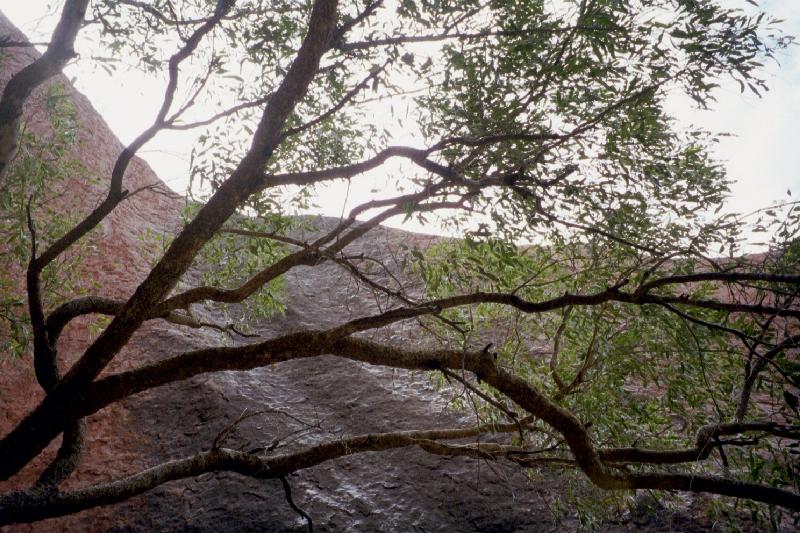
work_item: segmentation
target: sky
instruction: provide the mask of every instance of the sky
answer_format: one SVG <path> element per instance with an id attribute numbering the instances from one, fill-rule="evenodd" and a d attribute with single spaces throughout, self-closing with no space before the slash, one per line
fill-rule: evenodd
<path id="1" fill-rule="evenodd" d="M 752 94 L 742 94 L 735 83 L 724 84 L 716 93 L 717 101 L 712 110 L 704 111 L 677 97 L 670 104 L 673 113 L 679 121 L 704 127 L 710 131 L 730 133 L 714 147 L 714 155 L 727 166 L 729 177 L 734 181 L 729 206 L 730 211 L 744 213 L 754 209 L 800 197 L 800 46 L 794 46 L 777 58 L 780 64 L 767 63 L 766 78 L 770 89 L 761 99 Z M 119 70 L 112 76 L 103 70 L 87 68 L 87 61 L 67 67 L 65 72 L 77 88 L 87 96 L 124 144 L 147 128 L 155 115 L 163 94 L 164 81 L 145 77 L 138 73 Z M 184 193 L 188 182 L 189 154 L 199 132 L 163 132 L 140 151 L 139 155 L 145 159 L 162 179 L 177 192 Z M 0 0 L 0 9 L 34 41 L 46 41 L 55 23 L 61 3 L 53 0 Z M 344 199 L 348 199 L 350 205 L 369 197 L 369 191 L 381 187 L 379 174 L 354 182 L 348 191 L 344 186 L 326 192 L 316 211 L 337 217 L 342 212 Z M 800 0 L 759 0 L 761 8 L 771 15 L 784 20 L 783 28 L 788 33 L 800 37 Z M 742 0 L 729 0 L 732 6 L 742 6 Z M 790 188 L 793 194 L 791 198 L 786 193 Z"/>

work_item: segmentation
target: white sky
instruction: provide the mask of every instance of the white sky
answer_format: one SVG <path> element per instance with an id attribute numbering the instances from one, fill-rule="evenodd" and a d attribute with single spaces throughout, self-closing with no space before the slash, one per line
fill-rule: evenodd
<path id="1" fill-rule="evenodd" d="M 787 189 L 791 189 L 795 200 L 800 196 L 800 46 L 795 46 L 779 57 L 780 67 L 772 63 L 767 66 L 767 80 L 771 90 L 760 99 L 751 94 L 742 95 L 736 83 L 725 84 L 717 93 L 718 102 L 712 111 L 699 111 L 684 101 L 675 99 L 673 112 L 680 120 L 702 126 L 712 131 L 732 133 L 732 137 L 723 137 L 714 154 L 726 164 L 730 177 L 735 181 L 730 202 L 730 211 L 745 212 L 774 203 L 788 200 Z M 129 142 L 149 125 L 156 112 L 163 93 L 163 81 L 146 78 L 139 73 L 120 70 L 111 77 L 101 69 L 91 69 L 83 62 L 67 68 L 66 73 L 80 91 L 86 94 L 123 143 Z M 188 180 L 189 154 L 198 132 L 163 132 L 141 150 L 139 155 L 148 161 L 160 177 L 177 192 L 184 193 Z M 56 19 L 52 14 L 57 13 L 62 3 L 54 0 L 0 0 L 0 9 L 33 40 L 47 40 Z M 330 215 L 341 215 L 343 198 L 349 193 L 349 205 L 370 198 L 370 190 L 381 188 L 381 176 L 375 175 L 353 181 L 349 192 L 342 188 L 325 192 L 318 211 Z M 785 21 L 783 27 L 787 33 L 800 36 L 800 0 L 761 0 L 760 4 L 766 12 Z M 741 0 L 731 0 L 731 5 L 742 6 Z M 426 227 L 423 231 L 430 232 L 434 228 Z M 89 52 L 78 49 L 85 56 Z"/>

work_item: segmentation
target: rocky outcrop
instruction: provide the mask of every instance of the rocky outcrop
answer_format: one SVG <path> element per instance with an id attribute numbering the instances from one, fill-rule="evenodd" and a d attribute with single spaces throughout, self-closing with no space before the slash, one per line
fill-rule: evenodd
<path id="1" fill-rule="evenodd" d="M 451 411 L 424 374 L 380 368 L 325 356 L 246 372 L 227 372 L 199 377 L 137 395 L 90 417 L 87 449 L 79 470 L 67 485 L 74 487 L 110 479 L 167 460 L 208 448 L 217 433 L 246 411 L 262 413 L 239 424 L 225 445 L 246 450 L 272 447 L 275 443 L 298 444 L 372 431 L 450 426 L 469 421 L 466 414 Z M 576 522 L 550 511 L 557 507 L 566 482 L 552 475 L 530 478 L 519 469 L 462 458 L 443 460 L 415 449 L 347 457 L 299 473 L 290 479 L 295 501 L 312 516 L 319 531 L 557 531 L 576 528 Z M 177 531 L 304 531 L 306 522 L 289 508 L 279 481 L 257 481 L 228 474 L 211 474 L 171 484 L 117 505 L 30 525 L 11 527 L 10 531 Z M 84 277 L 98 284 L 93 293 L 119 298 L 129 296 L 150 266 L 150 253 L 140 236 L 146 232 L 169 233 L 178 230 L 182 199 L 144 190 L 119 206 L 100 228 L 93 253 L 84 264 Z M 313 268 L 298 268 L 287 274 L 287 312 L 261 324 L 257 333 L 264 337 L 308 327 L 323 328 L 375 308 L 371 293 L 359 289 L 342 270 L 331 264 Z M 68 198 L 62 208 L 86 212 L 103 197 L 114 162 L 122 147 L 85 97 L 70 88 L 82 127 L 80 138 L 71 155 L 82 162 L 88 174 L 71 178 Z M 187 329 L 156 320 L 140 331 L 114 362 L 113 371 L 196 347 L 231 341 L 214 330 Z M 28 359 L 12 360 L 0 355 L 0 434 L 8 431 L 42 398 Z M 379 227 L 351 252 L 368 252 L 390 262 L 400 245 L 423 246 L 432 238 Z M 63 335 L 58 348 L 62 367 L 68 366 L 91 340 L 86 321 L 76 321 Z M 30 48 L 7 50 L 0 65 L 0 85 L 34 57 Z M 132 190 L 160 182 L 145 162 L 135 159 L 125 178 L 125 189 Z M 28 485 L 57 448 L 55 442 L 44 457 L 1 486 L 0 491 Z M 679 516 L 647 517 L 654 529 L 689 529 L 702 527 Z M 48 127 L 34 97 L 27 118 L 32 131 Z M 0 13 L 0 36 L 22 37 Z M 642 524 L 608 525 L 609 530 L 641 530 Z M 69 85 L 63 76 L 54 82 Z"/>

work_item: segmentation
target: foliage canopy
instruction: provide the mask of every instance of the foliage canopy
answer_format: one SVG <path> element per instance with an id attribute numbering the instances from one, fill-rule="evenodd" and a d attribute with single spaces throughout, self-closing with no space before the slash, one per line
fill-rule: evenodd
<path id="1" fill-rule="evenodd" d="M 718 0 L 447 0 L 268 2 L 249 0 L 66 0 L 59 25 L 45 54 L 10 79 L 0 101 L 0 203 L 5 249 L 17 264 L 0 281 L 6 350 L 32 359 L 46 399 L 0 442 L 0 478 L 11 478 L 63 432 L 61 451 L 34 486 L 0 496 L 0 524 L 42 519 L 124 499 L 176 478 L 224 469 L 258 477 L 284 478 L 291 472 L 343 454 L 416 445 L 429 453 L 509 460 L 525 468 L 563 468 L 603 489 L 628 494 L 638 489 L 703 492 L 736 498 L 712 500 L 722 510 L 746 504 L 758 519 L 779 527 L 797 519 L 799 418 L 800 210 L 792 201 L 745 216 L 723 210 L 729 184 L 722 166 L 707 153 L 716 134 L 684 125 L 670 115 L 670 98 L 686 94 L 699 108 L 713 105 L 715 88 L 731 79 L 753 94 L 766 90 L 761 67 L 792 42 L 775 21 L 743 0 L 740 6 Z M 251 368 L 327 353 L 373 364 L 431 371 L 448 390 L 461 389 L 483 426 L 357 436 L 275 456 L 246 454 L 218 446 L 138 475 L 76 491 L 58 489 L 79 464 L 86 416 L 124 397 L 200 373 Z M 52 138 L 37 138 L 26 133 L 23 113 L 32 91 L 57 73 L 88 42 L 103 51 L 100 66 L 113 70 L 122 58 L 134 58 L 136 69 L 165 78 L 165 96 L 152 124 L 121 153 L 107 182 L 107 197 L 89 213 L 74 221 L 49 205 L 81 171 L 77 164 L 57 164 L 77 127 L 55 84 L 47 90 Z M 162 130 L 200 130 L 192 158 L 190 197 L 182 230 L 159 245 L 151 273 L 125 301 L 111 300 L 80 281 L 81 261 L 95 227 L 136 192 L 125 189 L 126 171 L 136 152 Z M 281 277 L 293 268 L 334 262 L 374 293 L 380 308 L 331 327 L 251 340 L 258 322 L 282 310 Z M 247 343 L 189 352 L 123 372 L 98 377 L 140 327 L 150 319 L 229 330 Z M 401 249 L 402 272 L 346 251 L 385 220 L 402 218 L 431 223 L 461 237 L 425 249 Z M 309 242 L 295 237 L 308 220 L 294 216 L 325 194 L 325 184 L 346 181 L 359 188 L 369 174 L 382 176 L 386 186 Z M 57 339 L 67 322 L 86 314 L 108 315 L 97 338 L 63 375 L 57 361 Z M 370 340 L 361 333 L 413 323 L 427 339 L 411 348 Z M 232 325 L 192 324 L 191 306 L 232 305 Z M 212 264 L 199 287 L 176 289 L 191 267 Z M 767 251 L 754 256 L 744 243 L 753 230 L 768 235 Z M 446 443 L 488 432 L 496 434 L 497 442 Z M 13 274 L 25 270 L 26 296 L 15 295 Z"/>

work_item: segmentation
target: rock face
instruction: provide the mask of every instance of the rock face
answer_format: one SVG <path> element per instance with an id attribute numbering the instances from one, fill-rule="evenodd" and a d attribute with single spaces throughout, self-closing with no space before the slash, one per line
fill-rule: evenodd
<path id="1" fill-rule="evenodd" d="M 89 418 L 88 444 L 81 466 L 66 487 L 77 487 L 110 479 L 209 447 L 216 434 L 245 412 L 261 412 L 236 427 L 225 446 L 247 450 L 270 447 L 277 441 L 294 445 L 368 432 L 453 426 L 470 422 L 466 414 L 451 411 L 423 374 L 373 367 L 326 356 L 243 372 L 225 372 L 195 378 L 134 396 Z M 566 491 L 566 482 L 553 476 L 530 479 L 517 468 L 469 459 L 441 459 L 410 448 L 393 452 L 346 457 L 302 472 L 289 479 L 295 502 L 312 516 L 318 531 L 556 531 L 575 529 L 578 523 L 551 512 Z M 279 481 L 257 481 L 230 474 L 208 474 L 195 479 L 172 483 L 123 503 L 31 525 L 13 526 L 8 531 L 305 531 L 305 521 L 289 508 Z M 149 270 L 149 254 L 139 237 L 148 230 L 166 234 L 177 230 L 183 200 L 145 191 L 125 202 L 103 223 L 95 252 L 85 263 L 84 276 L 100 283 L 96 295 L 128 297 Z M 327 327 L 376 308 L 371 294 L 356 287 L 344 272 L 332 265 L 295 269 L 287 275 L 287 312 L 261 324 L 258 333 L 264 337 L 308 327 Z M 85 213 L 103 197 L 111 169 L 122 146 L 83 95 L 71 90 L 83 130 L 72 155 L 82 162 L 96 182 L 77 175 L 69 185 L 78 208 Z M 195 330 L 155 321 L 138 333 L 115 361 L 111 370 L 127 368 L 197 347 L 229 342 L 214 330 Z M 28 359 L 13 361 L 0 355 L 0 433 L 5 434 L 42 398 Z M 366 252 L 389 261 L 401 242 L 422 247 L 430 238 L 379 227 L 351 252 Z M 704 526 L 681 516 L 647 516 L 641 522 L 606 526 L 610 530 L 690 530 Z M 63 334 L 59 347 L 62 369 L 77 357 L 90 340 L 85 321 L 77 321 Z M 29 49 L 13 49 L 5 53 L 0 64 L 0 87 L 35 56 Z M 143 160 L 135 159 L 126 176 L 125 188 L 132 190 L 160 182 Z M 1 486 L 0 490 L 23 487 L 33 481 L 45 462 L 41 459 Z M 0 36 L 23 37 L 0 13 Z M 46 127 L 33 100 L 29 118 L 32 130 Z M 44 456 L 46 460 L 55 453 L 55 442 Z"/>

